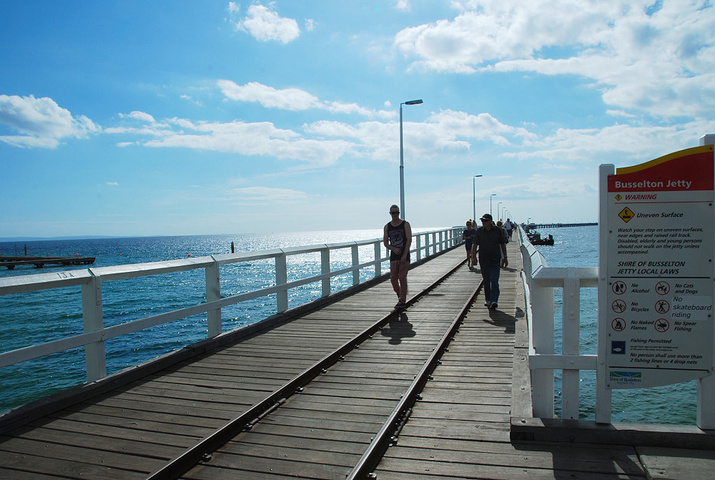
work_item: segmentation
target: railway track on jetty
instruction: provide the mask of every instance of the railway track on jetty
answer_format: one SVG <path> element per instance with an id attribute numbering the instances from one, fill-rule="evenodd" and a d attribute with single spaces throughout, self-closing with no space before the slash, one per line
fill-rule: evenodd
<path id="1" fill-rule="evenodd" d="M 390 311 L 397 300 L 388 280 L 295 318 L 258 328 L 217 348 L 197 344 L 179 361 L 167 358 L 80 388 L 80 393 L 67 395 L 0 417 L 0 478 L 105 478 L 109 479 L 316 478 L 330 479 L 367 478 L 409 417 L 413 405 L 450 342 L 458 339 L 458 327 L 478 295 L 480 275 L 465 266 L 460 248 L 411 269 L 409 277 L 411 296 L 404 312 Z"/>
<path id="2" fill-rule="evenodd" d="M 352 479 L 369 478 L 387 448 L 396 441 L 400 430 L 434 369 L 456 334 L 465 315 L 475 300 L 481 286 L 465 265 L 461 264 L 409 299 L 406 310 L 391 312 L 343 343 L 266 397 L 173 459 L 149 477 L 154 480 L 180 478 L 210 479 L 215 478 L 277 478 L 287 476 L 298 478 Z"/>

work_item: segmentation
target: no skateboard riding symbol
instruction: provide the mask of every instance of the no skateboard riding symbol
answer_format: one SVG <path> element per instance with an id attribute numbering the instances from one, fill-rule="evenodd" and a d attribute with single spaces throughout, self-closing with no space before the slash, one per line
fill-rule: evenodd
<path id="1" fill-rule="evenodd" d="M 663 314 L 667 313 L 670 309 L 670 305 L 668 301 L 664 300 L 658 300 L 655 304 L 654 309 L 655 307 L 655 311 L 659 314 Z"/>
<path id="2" fill-rule="evenodd" d="M 621 281 L 617 281 L 613 283 L 612 288 L 613 292 L 618 295 L 623 295 L 626 291 L 627 287 L 625 283 Z"/>

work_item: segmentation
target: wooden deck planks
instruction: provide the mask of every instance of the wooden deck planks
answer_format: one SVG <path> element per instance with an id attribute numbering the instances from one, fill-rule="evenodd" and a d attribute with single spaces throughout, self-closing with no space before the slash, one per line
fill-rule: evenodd
<path id="1" fill-rule="evenodd" d="M 30 474 L 89 471 L 92 478 L 142 478 L 193 443 L 245 410 L 391 310 L 397 298 L 387 281 L 370 289 L 306 315 L 294 321 L 246 338 L 239 342 L 198 358 L 175 365 L 161 372 L 99 397 L 93 402 L 82 402 L 13 432 L 16 438 L 0 437 L 0 474 L 2 478 L 19 478 Z M 319 412 L 326 411 L 326 416 L 339 415 L 342 429 L 336 436 L 338 440 L 346 438 L 346 426 L 354 427 L 365 424 L 359 417 L 379 412 L 378 417 L 388 415 L 399 393 L 394 381 L 405 373 L 398 361 L 395 374 L 379 380 L 364 399 L 350 399 L 356 392 L 349 384 L 370 366 L 358 362 L 354 370 L 346 369 L 305 397 L 314 399 L 311 407 L 286 410 L 291 412 L 283 428 L 293 436 L 299 428 L 295 423 L 309 425 Z M 412 271 L 409 278 L 417 284 L 428 284 L 459 261 L 447 254 Z M 371 364 L 380 352 L 365 350 L 365 362 Z M 369 434 L 355 429 L 361 444 L 369 441 Z M 402 342 L 410 333 L 394 331 L 395 336 Z M 310 434 L 311 428 L 300 427 L 303 435 Z M 350 418 L 345 418 L 344 408 L 349 408 Z M 67 473 L 68 478 L 74 478 L 75 473 Z M 431 263 L 429 270 L 422 269 Z"/>
<path id="2" fill-rule="evenodd" d="M 423 393 L 423 400 L 416 405 L 395 446 L 389 449 L 376 470 L 379 479 L 461 478 L 517 479 L 564 478 L 590 479 L 645 478 L 634 449 L 565 447 L 561 445 L 520 445 L 511 443 L 509 436 L 512 401 L 514 354 L 514 337 L 517 309 L 517 269 L 503 269 L 501 279 L 500 308 L 496 311 L 487 310 L 479 299 L 469 313 L 440 365 L 433 374 L 434 380 L 428 383 Z M 510 259 L 519 258 L 512 250 Z"/>
<path id="3" fill-rule="evenodd" d="M 387 281 L 370 289 L 200 357 L 173 366 L 110 392 L 77 404 L 9 432 L 0 432 L 0 479 L 79 478 L 125 479 L 144 478 L 181 452 L 245 410 L 391 310 L 397 298 Z M 597 479 L 643 479 L 648 475 L 653 478 L 689 478 L 711 470 L 713 453 L 620 446 L 546 443 L 511 443 L 510 418 L 523 391 L 513 380 L 514 364 L 524 361 L 524 346 L 514 339 L 515 328 L 523 319 L 516 266 L 502 272 L 500 311 L 487 311 L 477 299 L 401 432 L 397 446 L 390 447 L 376 471 L 379 479 L 543 479 L 562 478 Z M 211 460 L 192 469 L 183 478 L 201 479 L 246 478 L 257 480 L 291 477 L 344 479 L 383 423 L 457 311 L 466 300 L 467 291 L 479 281 L 479 272 L 465 269 L 412 306 L 400 320 L 392 322 L 269 415 L 214 453 Z M 410 272 L 411 291 L 423 287 L 463 259 L 463 250 L 457 249 Z M 519 261 L 515 244 L 510 244 L 510 259 Z"/>
<path id="4" fill-rule="evenodd" d="M 229 478 L 228 470 L 238 477 L 257 478 L 275 473 L 308 478 L 343 478 L 349 472 L 399 401 L 401 397 L 475 287 L 473 276 L 466 272 L 468 280 L 439 287 L 436 295 L 428 295 L 415 304 L 398 319 L 392 321 L 370 339 L 312 382 L 300 393 L 291 397 L 283 406 L 254 426 L 252 430 L 241 434 L 215 453 L 211 461 L 188 472 L 185 478 Z M 321 417 L 326 406 L 331 406 L 329 419 Z M 281 448 L 255 448 L 264 442 Z M 285 423 L 290 409 L 290 426 Z"/>

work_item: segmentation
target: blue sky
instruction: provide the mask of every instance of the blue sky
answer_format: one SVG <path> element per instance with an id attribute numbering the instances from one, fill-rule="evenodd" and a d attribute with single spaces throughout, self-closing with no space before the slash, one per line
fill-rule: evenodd
<path id="1" fill-rule="evenodd" d="M 425 104 L 403 107 L 406 216 L 416 229 L 461 224 L 473 215 L 473 188 L 476 183 L 477 215 L 489 211 L 490 195 L 494 214 L 507 212 L 519 221 L 558 222 L 597 221 L 599 164 L 632 165 L 697 145 L 702 134 L 715 133 L 715 10 L 710 1 L 456 0 L 168 1 L 42 1 L 4 2 L 0 15 L 0 237 L 113 236 L 279 232 L 379 228 L 389 220 L 388 206 L 399 201 L 399 103 L 422 98 Z"/>

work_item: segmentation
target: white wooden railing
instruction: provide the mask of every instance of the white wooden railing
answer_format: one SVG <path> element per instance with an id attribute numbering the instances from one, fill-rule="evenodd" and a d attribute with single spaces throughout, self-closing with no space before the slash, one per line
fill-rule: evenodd
<path id="1" fill-rule="evenodd" d="M 323 298 L 331 294 L 331 278 L 352 273 L 352 286 L 360 284 L 360 270 L 374 267 L 374 278 L 382 276 L 382 263 L 389 259 L 381 238 L 371 240 L 297 247 L 262 251 L 215 255 L 178 260 L 104 267 L 0 278 L 0 296 L 66 287 L 81 286 L 83 333 L 0 353 L 0 368 L 84 346 L 87 382 L 91 382 L 107 376 L 105 341 L 152 327 L 203 313 L 207 313 L 208 337 L 214 337 L 222 333 L 221 309 L 241 302 L 276 294 L 276 311 L 280 313 L 288 310 L 288 290 L 321 281 Z M 206 302 L 112 326 L 104 326 L 102 303 L 102 287 L 105 282 L 186 271 L 205 269 Z M 222 298 L 220 287 L 220 266 L 267 259 L 275 259 L 275 281 L 273 286 Z M 462 242 L 462 226 L 440 230 L 414 233 L 411 253 L 417 262 L 446 250 Z M 288 282 L 287 256 L 320 253 L 321 274 Z M 331 253 L 343 249 L 351 249 L 351 266 L 331 271 Z M 373 246 L 373 257 L 361 263 L 359 247 Z"/>
<path id="2" fill-rule="evenodd" d="M 579 419 L 579 370 L 597 370 L 597 355 L 581 355 L 580 350 L 580 288 L 598 288 L 598 268 L 588 268 L 567 267 L 557 268 L 547 267 L 545 259 L 528 240 L 523 230 L 519 228 L 523 266 L 523 279 L 526 298 L 527 321 L 529 328 L 529 363 L 532 379 L 532 397 L 534 416 L 541 418 L 553 418 L 555 413 L 554 402 L 554 370 L 562 370 L 562 404 L 561 419 Z M 554 292 L 556 288 L 562 288 L 562 346 L 561 353 L 555 352 Z"/>
<path id="3" fill-rule="evenodd" d="M 526 300 L 526 312 L 529 331 L 529 365 L 531 372 L 533 415 L 539 418 L 553 418 L 555 413 L 555 370 L 562 370 L 561 401 L 561 419 L 579 419 L 579 371 L 584 370 L 597 370 L 600 361 L 597 355 L 585 355 L 580 353 L 580 308 L 581 288 L 599 288 L 598 267 L 548 267 L 544 258 L 528 240 L 524 231 L 519 228 L 523 266 L 522 276 Z M 697 426 L 702 429 L 713 429 L 715 424 L 713 409 L 715 393 L 713 376 L 698 380 L 698 405 Z M 595 410 L 597 423 L 611 424 L 611 410 L 612 390 L 607 389 L 605 379 L 599 379 L 597 373 L 595 391 Z M 562 345 L 561 354 L 555 351 L 554 293 L 556 288 L 562 288 Z"/>

